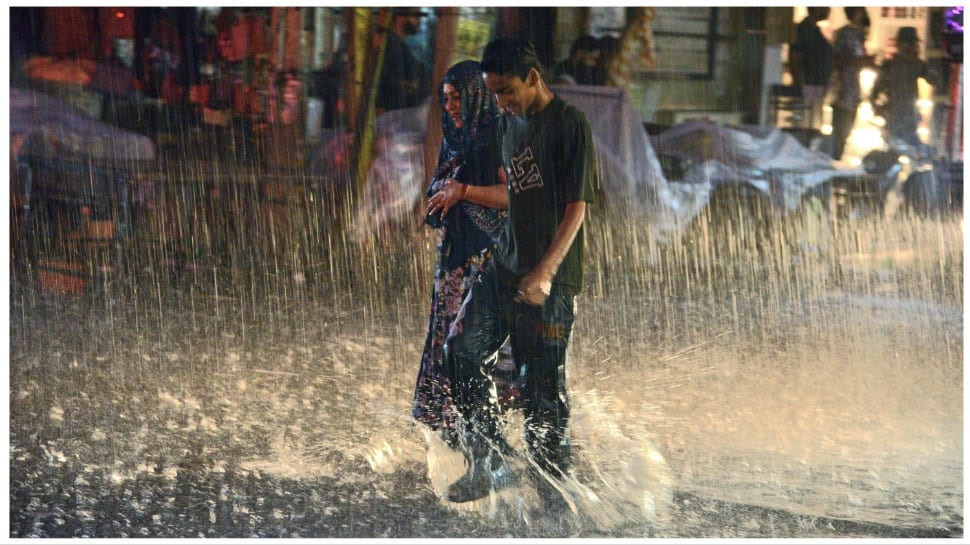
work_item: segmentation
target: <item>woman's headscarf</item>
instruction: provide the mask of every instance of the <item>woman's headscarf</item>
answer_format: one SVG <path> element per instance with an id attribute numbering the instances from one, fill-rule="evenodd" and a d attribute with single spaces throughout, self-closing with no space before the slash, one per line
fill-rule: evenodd
<path id="1" fill-rule="evenodd" d="M 488 171 L 492 166 L 486 158 L 496 152 L 496 132 L 499 110 L 495 97 L 484 84 L 480 64 L 475 61 L 464 61 L 450 67 L 437 91 L 442 105 L 442 125 L 443 137 L 437 166 L 427 192 L 429 197 L 439 190 L 446 179 L 457 176 L 459 169 L 463 169 L 461 179 L 476 186 L 498 182 L 494 172 Z M 470 256 L 489 246 L 504 224 L 506 212 L 465 201 L 458 206 L 451 207 L 444 222 L 449 225 L 440 248 L 443 254 L 442 266 L 449 269 L 461 264 Z M 445 98 L 442 89 L 445 83 L 453 85 L 460 95 L 462 128 L 458 129 L 450 115 L 444 109 Z"/>
<path id="2" fill-rule="evenodd" d="M 494 123 L 499 115 L 499 111 L 495 97 L 484 84 L 480 65 L 477 61 L 467 60 L 456 64 L 448 70 L 438 90 L 439 101 L 442 106 L 442 124 L 443 138 L 435 178 L 447 173 L 463 163 L 465 154 L 473 153 L 487 144 L 481 137 L 488 132 L 483 129 Z M 442 89 L 445 82 L 455 87 L 460 96 L 463 127 L 458 130 L 451 117 L 444 109 L 445 98 Z"/>

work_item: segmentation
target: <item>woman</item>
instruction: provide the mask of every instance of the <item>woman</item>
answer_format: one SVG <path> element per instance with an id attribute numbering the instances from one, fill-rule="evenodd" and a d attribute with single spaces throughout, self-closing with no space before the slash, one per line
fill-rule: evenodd
<path id="1" fill-rule="evenodd" d="M 491 255 L 499 229 L 504 221 L 507 196 L 499 168 L 496 130 L 499 113 L 495 98 L 485 87 L 479 64 L 474 61 L 463 61 L 448 69 L 439 92 L 442 110 L 443 139 L 436 168 L 428 189 L 427 223 L 438 230 L 440 238 L 434 281 L 429 325 L 414 396 L 413 417 L 434 430 L 442 430 L 444 439 L 454 446 L 455 415 L 449 393 L 449 379 L 442 374 L 441 363 L 445 338 L 475 276 Z M 498 370 L 516 368 L 508 360 L 508 348 L 503 347 Z M 500 398 L 514 395 L 507 389 L 503 389 L 499 383 Z"/>

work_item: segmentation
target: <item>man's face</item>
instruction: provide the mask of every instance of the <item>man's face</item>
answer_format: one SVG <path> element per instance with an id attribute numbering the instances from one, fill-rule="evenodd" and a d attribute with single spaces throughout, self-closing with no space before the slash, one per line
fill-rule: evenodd
<path id="1" fill-rule="evenodd" d="M 808 14 L 813 21 L 819 22 L 828 19 L 830 12 L 830 8 L 828 7 L 813 6 L 808 8 Z"/>
<path id="2" fill-rule="evenodd" d="M 403 26 L 403 31 L 408 35 L 413 35 L 417 33 L 420 27 L 420 18 L 417 16 L 410 15 L 405 17 L 405 20 Z"/>
<path id="3" fill-rule="evenodd" d="M 484 72 L 484 81 L 487 88 L 494 94 L 501 109 L 517 116 L 524 116 L 530 109 L 536 98 L 537 91 L 536 80 L 532 69 L 525 80 L 513 75 Z"/>
<path id="4" fill-rule="evenodd" d="M 852 23 L 858 26 L 868 26 L 869 17 L 865 8 L 859 8 L 854 14 L 852 18 Z"/>
<path id="5" fill-rule="evenodd" d="M 918 55 L 918 46 L 916 42 L 897 42 L 897 49 L 899 54 L 912 57 Z"/>

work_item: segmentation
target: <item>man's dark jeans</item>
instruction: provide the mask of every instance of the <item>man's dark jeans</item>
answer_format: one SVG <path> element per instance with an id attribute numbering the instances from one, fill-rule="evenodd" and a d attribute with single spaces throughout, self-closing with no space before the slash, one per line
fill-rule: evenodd
<path id="1" fill-rule="evenodd" d="M 464 432 L 482 437 L 503 450 L 506 444 L 498 429 L 498 408 L 490 397 L 490 381 L 487 367 L 506 338 L 510 338 L 513 358 L 524 384 L 522 405 L 526 419 L 526 442 L 530 455 L 545 470 L 557 476 L 569 466 L 569 449 L 567 429 L 569 409 L 565 380 L 566 351 L 574 319 L 574 297 L 552 294 L 541 308 L 514 301 L 517 289 L 500 283 L 493 267 L 488 267 L 476 280 L 455 320 L 445 346 L 445 367 L 454 378 L 456 406 L 463 417 Z"/>
<path id="2" fill-rule="evenodd" d="M 836 160 L 840 160 L 843 154 L 846 142 L 851 134 L 855 123 L 857 112 L 857 108 L 838 105 L 833 105 L 832 120 L 832 152 L 831 157 Z"/>

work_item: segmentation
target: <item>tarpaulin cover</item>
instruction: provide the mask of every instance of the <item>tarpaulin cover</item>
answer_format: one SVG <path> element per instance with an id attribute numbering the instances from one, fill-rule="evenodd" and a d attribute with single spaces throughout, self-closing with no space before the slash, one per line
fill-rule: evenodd
<path id="1" fill-rule="evenodd" d="M 718 185 L 745 184 L 762 191 L 782 213 L 798 208 L 805 193 L 835 176 L 858 171 L 843 168 L 825 155 L 802 146 L 796 138 L 775 127 L 728 126 L 706 121 L 690 121 L 676 125 L 652 139 L 648 135 L 625 90 L 611 87 L 564 85 L 551 87 L 555 93 L 584 112 L 591 124 L 596 152 L 599 179 L 605 198 L 603 205 L 611 213 L 629 214 L 650 225 L 658 241 L 662 242 L 680 234 L 708 203 Z M 368 180 L 367 195 L 357 214 L 360 233 L 413 212 L 426 182 L 422 162 L 428 103 L 420 107 L 390 112 L 379 117 L 377 123 L 380 147 Z M 322 144 L 316 155 L 314 169 L 333 172 L 329 157 L 339 156 L 334 151 L 339 133 Z M 676 158 L 683 166 L 683 173 L 676 179 L 665 178 L 658 152 Z"/>
<path id="2" fill-rule="evenodd" d="M 761 191 L 783 212 L 796 209 L 807 191 L 837 175 L 847 173 L 825 155 L 802 146 L 796 138 L 775 127 L 740 126 L 723 125 L 706 120 L 688 121 L 674 126 L 652 138 L 648 137 L 640 116 L 633 108 L 626 91 L 619 88 L 583 86 L 554 86 L 554 92 L 583 111 L 591 123 L 608 207 L 644 216 L 660 240 L 680 232 L 707 204 L 714 189 L 720 185 L 744 183 Z M 666 179 L 657 153 L 680 160 L 684 171 L 677 179 Z"/>
<path id="3" fill-rule="evenodd" d="M 135 161 L 150 161 L 156 159 L 155 146 L 147 136 L 127 131 L 86 116 L 57 100 L 44 94 L 35 91 L 14 88 L 10 89 L 10 124 L 11 144 L 18 155 L 55 153 L 59 156 L 73 156 L 97 159 Z"/>
<path id="4" fill-rule="evenodd" d="M 650 224 L 659 240 L 678 234 L 707 203 L 711 187 L 705 184 L 669 183 L 664 176 L 659 159 L 649 139 L 638 112 L 633 109 L 627 92 L 619 87 L 562 85 L 551 88 L 557 95 L 584 112 L 591 125 L 598 164 L 598 170 L 606 202 L 602 203 L 612 214 L 621 213 L 630 214 Z"/>
<path id="5" fill-rule="evenodd" d="M 427 183 L 424 166 L 424 141 L 427 124 L 429 102 L 421 106 L 391 111 L 379 116 L 377 123 L 377 156 L 371 167 L 363 207 L 359 208 L 355 217 L 352 234 L 356 238 L 365 237 L 389 219 L 406 223 L 409 214 L 416 214 L 415 209 Z"/>
<path id="6" fill-rule="evenodd" d="M 814 187 L 830 180 L 833 176 L 851 173 L 862 174 L 862 169 L 850 169 L 835 162 L 825 154 L 806 148 L 793 136 L 774 126 L 764 127 L 748 125 L 720 125 L 709 121 L 697 120 L 676 125 L 653 138 L 653 143 L 661 153 L 675 157 L 691 165 L 717 164 L 719 175 L 699 177 L 691 168 L 684 174 L 687 183 L 705 180 L 712 186 L 725 183 L 736 183 L 740 180 L 768 180 L 769 185 L 752 184 L 760 189 L 765 190 L 773 203 L 786 211 L 798 208 L 803 195 Z"/>
<path id="7" fill-rule="evenodd" d="M 406 222 L 415 209 L 428 181 L 424 169 L 424 141 L 430 104 L 427 100 L 422 106 L 389 111 L 376 118 L 376 155 L 369 171 L 361 201 L 356 205 L 350 230 L 351 237 L 356 240 L 366 239 L 383 226 L 396 222 Z M 350 184 L 350 169 L 349 162 L 351 139 L 349 134 L 342 130 L 325 130 L 319 147 L 308 154 L 309 170 L 314 173 L 329 176 L 336 184 Z"/>

